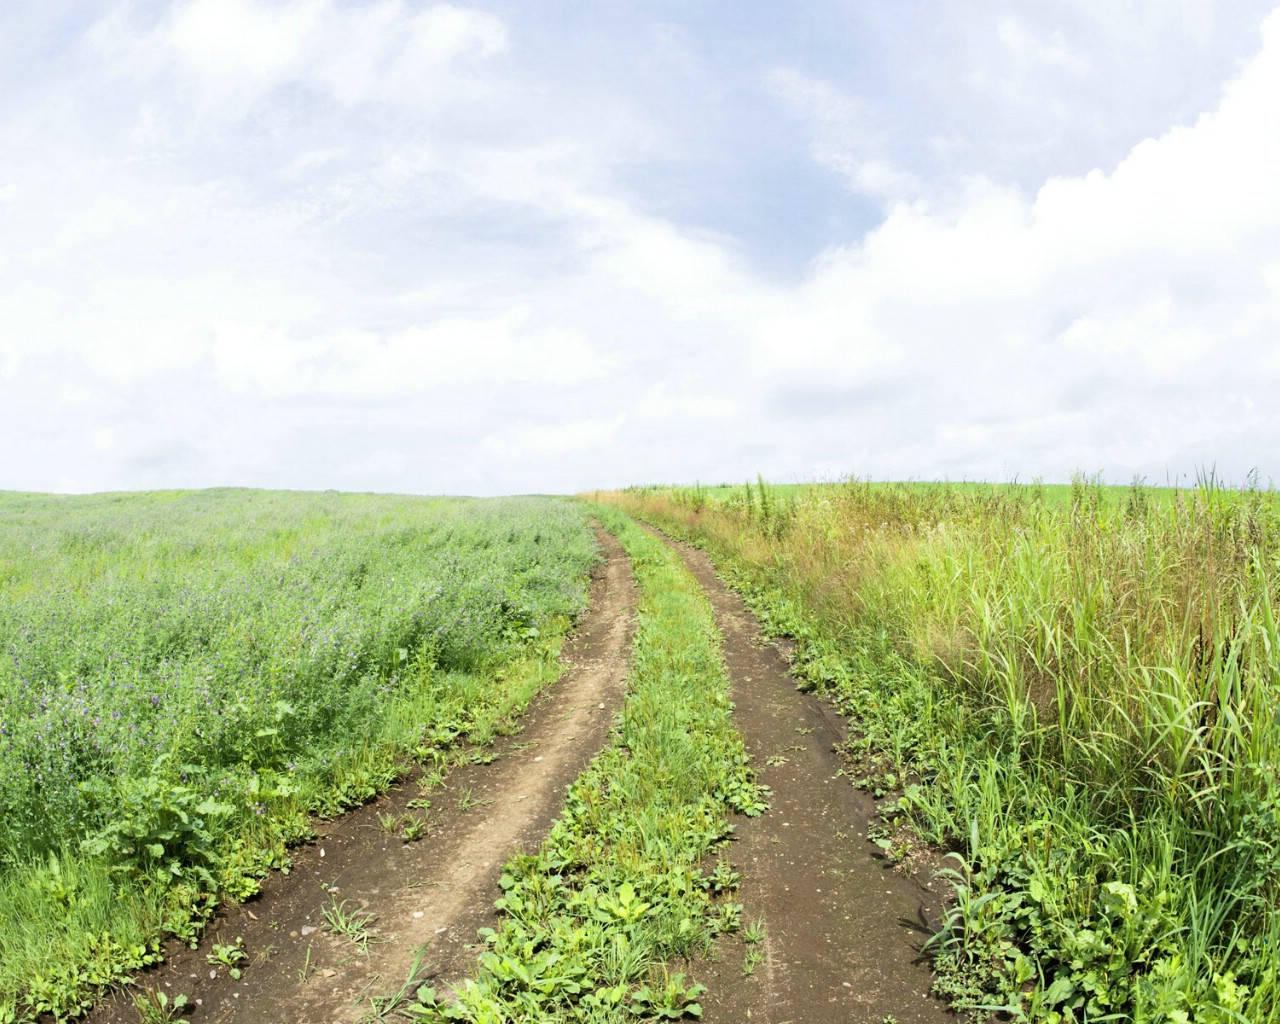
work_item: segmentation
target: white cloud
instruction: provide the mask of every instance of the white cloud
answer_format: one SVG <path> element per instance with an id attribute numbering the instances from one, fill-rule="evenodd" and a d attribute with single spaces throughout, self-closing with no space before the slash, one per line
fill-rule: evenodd
<path id="1" fill-rule="evenodd" d="M 919 194 L 922 185 L 914 175 L 895 166 L 883 151 L 885 147 L 870 106 L 827 82 L 791 68 L 783 68 L 772 71 L 767 78 L 767 86 L 813 127 L 813 157 L 821 164 L 843 177 L 853 190 L 879 199 L 896 200 Z"/>
<path id="2" fill-rule="evenodd" d="M 99 452 L 108 452 L 116 448 L 117 434 L 114 428 L 106 426 L 100 426 L 93 430 L 90 438 L 93 449 Z"/>
<path id="3" fill-rule="evenodd" d="M 620 415 L 609 418 L 571 420 L 553 425 L 521 424 L 492 433 L 482 439 L 481 446 L 486 453 L 508 460 L 560 458 L 569 455 L 591 451 L 608 446 L 614 439 L 625 419 Z"/>
<path id="4" fill-rule="evenodd" d="M 1146 1 L 1119 13 L 1075 0 L 1045 12 L 979 10 L 961 38 L 951 8 L 936 7 L 944 42 L 981 41 L 952 60 L 895 68 L 920 40 L 882 55 L 898 93 L 833 65 L 838 39 L 819 54 L 752 37 L 760 57 L 730 67 L 728 47 L 681 26 L 680 73 L 703 87 L 655 97 L 671 47 L 600 35 L 602 54 L 513 3 L 476 9 L 401 0 L 194 0 L 124 7 L 109 3 L 92 43 L 0 117 L 0 148 L 23 173 L 0 189 L 0 429 L 16 435 L 39 423 L 43 441 L 9 453 L 1 486 L 158 486 L 218 482 L 405 489 L 562 490 L 647 479 L 735 479 L 857 472 L 889 476 L 1043 474 L 1112 467 L 1157 478 L 1166 461 L 1273 458 L 1280 429 L 1269 397 L 1280 384 L 1280 121 L 1280 13 L 1267 22 L 1263 50 L 1191 116 L 1163 111 L 1160 130 L 1138 144 L 1116 53 L 1097 39 L 1141 40 L 1144 18 L 1166 35 L 1172 7 Z M 1030 109 L 1053 146 L 1064 126 L 1097 124 L 1125 142 L 1088 174 L 1088 163 L 976 154 L 1019 149 L 1008 122 Z M 991 64 L 995 87 L 978 97 L 950 74 L 967 60 Z M 1186 0 L 1187 33 L 1213 34 L 1229 12 Z M 903 84 L 946 81 L 946 101 Z M 1094 100 L 1100 91 L 1120 97 L 1117 116 Z M 730 140 L 729 121 L 761 121 Z M 1096 150 L 1066 142 L 1075 161 Z M 781 271 L 767 257 L 793 249 Z"/>
<path id="5" fill-rule="evenodd" d="M 58 390 L 57 402 L 60 406 L 69 407 L 81 406 L 89 402 L 94 396 L 94 392 L 85 386 L 71 382 L 65 382 Z"/>
<path id="6" fill-rule="evenodd" d="M 277 396 L 293 394 L 375 396 L 431 392 L 450 385 L 517 381 L 539 385 L 571 385 L 595 378 L 604 371 L 604 363 L 585 338 L 575 332 L 556 328 L 529 327 L 529 311 L 518 310 L 489 319 L 446 319 L 430 325 L 387 332 L 361 331 L 318 333 L 306 338 L 283 330 L 229 321 L 215 325 L 211 354 L 218 378 L 230 388 Z"/>
<path id="7" fill-rule="evenodd" d="M 1145 372 L 1158 379 L 1176 376 L 1192 367 L 1197 360 L 1213 353 L 1220 338 L 1218 325 L 1196 323 L 1194 314 L 1178 309 L 1171 295 L 1167 292 L 1148 297 L 1142 304 L 1129 308 L 1084 315 L 1075 320 L 1057 338 L 1067 350 L 1080 353 L 1092 361 L 1104 362 L 1132 354 L 1139 359 Z"/>
<path id="8" fill-rule="evenodd" d="M 675 390 L 665 384 L 659 384 L 651 389 L 637 401 L 630 414 L 636 421 L 662 424 L 696 422 L 716 422 L 731 423 L 743 410 L 741 404 L 730 394 L 710 392 L 687 393 Z"/>
<path id="9" fill-rule="evenodd" d="M 1007 16 L 1000 21 L 997 29 L 999 40 L 1019 63 L 1036 63 L 1058 68 L 1079 76 L 1087 74 L 1091 71 L 1090 61 L 1076 53 L 1067 45 L 1061 31 L 1054 31 L 1047 40 L 1039 38 L 1015 17 Z"/>
<path id="10" fill-rule="evenodd" d="M 778 316 L 758 329 L 752 353 L 758 373 L 776 380 L 875 385 L 890 370 L 917 374 L 937 458 L 990 471 L 990 460 L 975 453 L 998 450 L 1014 437 L 1031 451 L 1037 436 L 1065 470 L 1087 458 L 1137 465 L 1196 449 L 1197 440 L 1215 437 L 1234 416 L 1246 430 L 1266 431 L 1260 403 L 1245 400 L 1278 384 L 1270 368 L 1280 325 L 1275 268 L 1280 240 L 1280 119 L 1280 18 L 1279 12 L 1266 22 L 1264 51 L 1225 87 L 1220 105 L 1194 123 L 1140 143 L 1111 171 L 1049 181 L 1032 197 L 990 184 L 972 183 L 955 205 L 897 204 L 879 227 L 855 245 L 831 250 Z M 1153 402 L 1183 403 L 1195 399 L 1197 415 L 1151 415 Z M 899 444 L 878 462 L 927 457 Z M 1093 435 L 1102 428 L 1124 434 L 1123 446 Z M 1069 430 L 1077 455 L 1052 433 Z M 1080 407 L 1045 416 L 1068 398 Z"/>
<path id="11" fill-rule="evenodd" d="M 384 481 L 389 478 L 394 479 L 403 477 L 411 464 L 409 456 L 400 450 L 378 449 L 366 457 L 340 465 L 337 469 L 338 474 L 344 477 L 356 480 Z"/>
<path id="12" fill-rule="evenodd" d="M 198 85 L 205 115 L 242 116 L 256 101 L 283 85 L 296 82 L 321 90 L 341 105 L 348 107 L 376 101 L 415 105 L 437 103 L 454 64 L 467 56 L 490 57 L 506 48 L 506 34 L 502 22 L 490 15 L 442 3 L 418 9 L 402 0 L 347 6 L 328 0 L 290 0 L 275 5 L 260 0 L 186 0 L 150 31 L 139 31 L 124 12 L 107 18 L 96 27 L 94 44 L 127 75 L 156 75 L 172 68 Z"/>

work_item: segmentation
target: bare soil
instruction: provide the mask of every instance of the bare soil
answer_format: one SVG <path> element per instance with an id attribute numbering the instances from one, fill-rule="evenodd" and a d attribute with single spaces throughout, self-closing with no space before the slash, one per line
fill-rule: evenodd
<path id="1" fill-rule="evenodd" d="M 737 594 L 718 579 L 710 559 L 698 549 L 663 538 L 677 549 L 710 599 L 724 639 L 724 654 L 733 687 L 735 717 L 761 781 L 772 789 L 771 810 L 760 818 L 739 820 L 731 858 L 743 871 L 744 924 L 763 917 L 766 929 L 763 960 L 748 977 L 738 954 L 710 967 L 709 992 L 701 999 L 707 1024 L 834 1022 L 879 1024 L 890 1016 L 903 1024 L 954 1024 L 955 1016 L 929 992 L 934 976 L 919 951 L 942 902 L 923 882 L 895 872 L 865 837 L 875 812 L 874 801 L 840 774 L 842 762 L 835 749 L 847 739 L 847 724 L 825 700 L 799 692 L 780 647 L 761 638 L 760 625 Z"/>
<path id="2" fill-rule="evenodd" d="M 444 788 L 431 791 L 430 833 L 409 844 L 379 826 L 379 815 L 402 814 L 419 789 L 408 782 L 341 818 L 318 826 L 315 841 L 294 851 L 291 874 L 270 877 L 256 900 L 220 911 L 196 952 L 176 945 L 163 966 L 140 980 L 144 985 L 189 996 L 191 1021 L 314 1024 L 353 1021 L 367 1005 L 367 996 L 389 994 L 404 982 L 421 948 L 434 985 L 446 985 L 471 973 L 477 928 L 495 925 L 500 868 L 516 851 L 536 849 L 560 811 L 564 791 L 605 743 L 623 696 L 636 599 L 630 566 L 617 540 L 600 531 L 599 538 L 606 560 L 594 575 L 589 608 L 564 650 L 565 675 L 532 703 L 519 736 L 496 743 L 494 763 L 465 765 L 450 772 Z M 367 956 L 349 938 L 326 930 L 322 908 L 346 899 L 346 909 L 373 915 Z M 242 936 L 249 959 L 239 981 L 205 959 L 213 943 L 230 943 Z M 90 1024 L 135 1023 L 139 1016 L 124 995 L 106 1001 L 89 1016 Z"/>

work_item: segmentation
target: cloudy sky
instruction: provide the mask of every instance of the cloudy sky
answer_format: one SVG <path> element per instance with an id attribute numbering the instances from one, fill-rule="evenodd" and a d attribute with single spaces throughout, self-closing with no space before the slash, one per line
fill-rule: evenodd
<path id="1" fill-rule="evenodd" d="M 816 478 L 1066 480 L 1074 470 L 1162 483 L 1213 465 L 1229 479 L 1280 480 L 1280 18 L 1272 0 L 804 0 L 482 0 L 473 4 L 402 0 L 20 0 L 0 4 L 0 490 L 76 491 L 222 485 L 455 493 L 566 492 L 638 482 Z"/>

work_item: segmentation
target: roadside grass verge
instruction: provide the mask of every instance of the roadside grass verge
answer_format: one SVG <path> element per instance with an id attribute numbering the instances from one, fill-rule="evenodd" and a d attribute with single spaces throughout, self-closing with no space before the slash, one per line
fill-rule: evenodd
<path id="1" fill-rule="evenodd" d="M 836 495 L 851 485 L 881 492 L 882 496 L 907 495 L 918 501 L 951 500 L 957 497 L 987 500 L 998 498 L 1017 503 L 1028 502 L 1069 507 L 1079 501 L 1083 493 L 1100 506 L 1123 507 L 1137 499 L 1146 504 L 1170 505 L 1198 488 L 1198 482 L 1178 485 L 1151 486 L 1140 476 L 1127 485 L 1103 484 L 1100 475 L 1089 477 L 1077 473 L 1070 484 L 1046 484 L 1041 481 L 1000 483 L 970 482 L 841 480 L 786 484 L 766 483 L 761 476 L 744 484 L 641 485 L 625 489 L 630 496 L 663 496 L 674 500 L 687 509 L 698 510 L 708 505 L 732 508 L 750 507 L 760 501 L 775 501 L 781 510 L 796 499 L 814 500 Z M 1248 477 L 1244 489 L 1257 492 L 1257 476 Z M 1276 495 L 1268 494 L 1264 498 L 1274 503 Z"/>
<path id="2" fill-rule="evenodd" d="M 309 837 L 311 821 L 365 801 L 417 766 L 434 779 L 512 723 L 538 689 L 557 677 L 560 641 L 586 598 L 586 572 L 598 555 L 581 508 L 552 500 L 478 501 L 216 491 L 78 498 L 0 495 L 0 812 L 0 1021 L 74 1017 L 101 989 L 158 960 L 166 935 L 194 943 L 220 899 L 250 899 L 270 868 L 289 869 L 288 845 Z"/>
<path id="3" fill-rule="evenodd" d="M 992 489 L 886 488 L 854 483 L 786 497 L 758 484 L 732 502 L 648 489 L 603 496 L 605 500 L 704 546 L 746 595 L 771 631 L 796 638 L 796 669 L 812 685 L 834 694 L 851 717 L 854 774 L 882 800 L 883 826 L 875 837 L 889 860 L 908 860 L 913 843 L 926 842 L 950 851 L 944 873 L 956 897 L 933 944 L 939 991 L 961 1009 L 1033 1021 L 1267 1022 L 1280 1020 L 1280 633 L 1280 513 L 1268 492 L 1222 490 L 1209 478 L 1198 489 L 1171 496 L 1131 487 L 1123 499 L 1078 480 L 1068 501 Z"/>
<path id="4" fill-rule="evenodd" d="M 741 738 L 732 725 L 729 685 L 710 604 L 674 553 L 617 510 L 593 509 L 627 549 L 640 590 L 637 631 L 623 712 L 608 746 L 570 787 L 562 815 L 537 853 L 512 858 L 502 873 L 501 927 L 482 933 L 487 946 L 475 974 L 447 997 L 410 978 L 397 994 L 374 1001 L 371 1020 L 396 1014 L 418 1021 L 514 1022 L 575 1021 L 597 1023 L 698 1016 L 701 987 L 688 976 L 690 958 L 711 954 L 717 935 L 738 930 L 740 907 L 732 898 L 739 879 L 718 851 L 731 833 L 730 814 L 758 814 L 766 808 L 764 791 L 755 784 Z"/>

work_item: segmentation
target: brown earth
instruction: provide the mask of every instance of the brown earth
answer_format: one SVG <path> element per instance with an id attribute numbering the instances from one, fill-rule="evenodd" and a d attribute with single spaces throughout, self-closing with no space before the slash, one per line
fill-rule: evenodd
<path id="1" fill-rule="evenodd" d="M 494 763 L 463 765 L 450 773 L 443 788 L 431 791 L 430 833 L 407 845 L 379 826 L 379 815 L 400 815 L 420 792 L 407 783 L 339 819 L 318 826 L 315 841 L 294 851 L 291 874 L 270 877 L 257 900 L 225 909 L 213 921 L 197 951 L 177 946 L 162 967 L 139 980 L 145 986 L 188 995 L 192 1005 L 184 1012 L 194 1023 L 312 1024 L 353 1021 L 368 1006 L 366 997 L 394 992 L 407 979 L 419 950 L 424 949 L 426 973 L 438 987 L 471 973 L 477 928 L 495 925 L 500 868 L 516 851 L 536 848 L 559 813 L 565 789 L 605 743 L 623 695 L 637 593 L 626 556 L 613 536 L 598 534 L 607 560 L 594 575 L 589 608 L 564 650 L 565 675 L 532 704 L 519 737 L 496 743 Z M 322 908 L 345 899 L 347 910 L 372 914 L 367 956 L 349 938 L 327 931 Z M 232 943 L 239 936 L 249 957 L 240 981 L 206 961 L 213 943 Z M 90 1024 L 135 1024 L 139 1015 L 124 995 L 106 1001 L 88 1017 Z"/>
<path id="2" fill-rule="evenodd" d="M 764 918 L 763 959 L 747 977 L 740 954 L 710 966 L 707 994 L 701 999 L 707 1024 L 848 1022 L 879 1024 L 890 1017 L 903 1024 L 954 1024 L 955 1016 L 929 992 L 934 975 L 919 953 L 940 905 L 939 897 L 920 882 L 893 871 L 865 836 L 875 813 L 874 801 L 841 775 L 842 761 L 834 749 L 848 738 L 845 720 L 824 700 L 800 692 L 779 646 L 763 641 L 759 624 L 738 595 L 718 580 L 713 565 L 703 551 L 663 538 L 677 549 L 711 601 L 724 641 L 724 655 L 732 683 L 736 726 L 743 735 L 760 781 L 772 789 L 771 810 L 759 818 L 739 820 L 731 859 L 743 872 L 744 925 Z"/>

